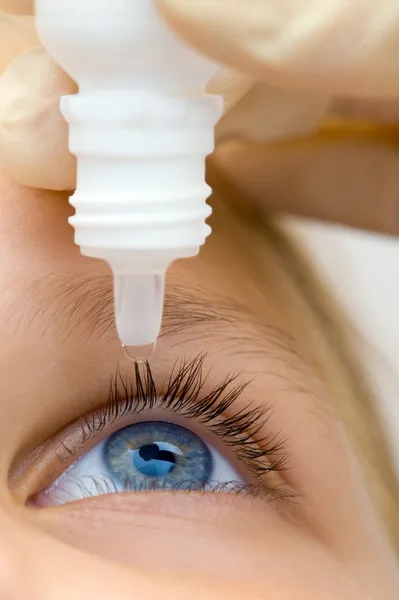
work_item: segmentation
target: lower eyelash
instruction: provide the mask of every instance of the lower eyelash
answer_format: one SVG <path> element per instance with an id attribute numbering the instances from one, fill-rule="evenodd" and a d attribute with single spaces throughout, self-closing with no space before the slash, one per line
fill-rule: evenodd
<path id="1" fill-rule="evenodd" d="M 193 490 L 197 493 L 226 493 L 270 500 L 283 499 L 287 499 L 295 496 L 291 493 L 290 495 L 286 489 L 273 488 L 273 490 L 262 484 L 246 484 L 233 481 L 231 482 L 215 483 L 209 482 L 200 489 L 194 488 L 197 482 L 193 482 Z M 135 485 L 131 483 L 126 483 L 121 490 L 111 478 L 90 476 L 85 477 L 69 482 L 69 486 L 75 486 L 74 491 L 68 492 L 71 496 L 71 501 L 75 499 L 74 492 L 78 492 L 81 499 L 93 497 L 92 489 L 95 488 L 97 495 L 102 495 L 126 492 L 143 492 L 143 484 L 139 485 Z M 181 491 L 190 491 L 190 486 L 187 487 L 187 481 L 184 481 L 171 487 L 163 487 L 154 483 L 154 489 L 151 490 L 146 483 L 144 492 L 161 492 L 166 491 L 170 493 Z M 61 486 L 64 502 L 68 502 L 68 494 Z"/>
<path id="2" fill-rule="evenodd" d="M 260 486 L 264 493 L 270 494 L 271 488 L 267 481 L 267 474 L 285 469 L 287 458 L 282 441 L 276 436 L 257 437 L 268 421 L 271 410 L 269 406 L 254 407 L 250 405 L 233 413 L 233 406 L 249 383 L 237 383 L 237 375 L 231 375 L 209 392 L 205 393 L 204 389 L 209 373 L 204 373 L 204 365 L 205 355 L 202 354 L 191 360 L 185 360 L 175 365 L 166 386 L 157 389 L 149 364 L 142 366 L 136 364 L 133 376 L 123 376 L 119 369 L 111 381 L 108 403 L 103 407 L 94 411 L 90 417 L 82 417 L 82 443 L 93 438 L 107 426 L 116 422 L 128 414 L 138 414 L 143 411 L 161 408 L 197 422 L 208 427 L 212 433 L 234 452 L 239 461 L 243 463 L 254 477 L 257 483 L 253 486 L 243 486 L 247 491 L 252 488 L 252 496 Z M 283 495 L 283 489 L 278 489 L 277 496 Z M 231 416 L 225 416 L 229 411 Z M 287 492 L 291 497 L 293 492 Z"/>

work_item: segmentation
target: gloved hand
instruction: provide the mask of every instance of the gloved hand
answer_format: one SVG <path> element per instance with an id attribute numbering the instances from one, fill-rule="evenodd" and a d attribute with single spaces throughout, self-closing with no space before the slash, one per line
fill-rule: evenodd
<path id="1" fill-rule="evenodd" d="M 0 0 L 0 11 L 2 11 L 18 15 L 32 15 L 34 12 L 34 0 Z"/>
<path id="2" fill-rule="evenodd" d="M 226 9 L 227 0 L 202 0 L 195 9 L 195 0 L 187 0 L 188 19 L 183 0 L 158 0 L 163 13 L 184 36 L 193 34 L 192 43 L 210 42 L 203 50 L 218 57 L 229 48 L 236 48 L 227 60 L 248 69 L 248 74 L 224 68 L 211 84 L 210 91 L 223 94 L 226 106 L 225 113 L 217 128 L 217 149 L 209 164 L 210 182 L 217 186 L 220 174 L 253 198 L 277 209 L 281 208 L 383 230 L 393 230 L 392 204 L 399 186 L 399 156 L 387 143 L 392 137 L 389 127 L 387 135 L 347 128 L 338 135 L 329 128 L 319 135 L 315 135 L 326 116 L 336 105 L 332 98 L 339 89 L 338 71 L 331 68 L 328 77 L 313 77 L 317 65 L 340 64 L 331 59 L 331 44 L 323 44 L 324 27 L 316 34 L 317 24 L 324 21 L 315 19 L 313 23 L 313 45 L 298 33 L 306 26 L 306 18 L 301 26 L 284 22 L 283 17 L 290 17 L 288 8 L 294 9 L 293 17 L 302 5 L 305 16 L 310 14 L 309 4 L 276 0 L 274 27 L 274 35 L 266 35 L 264 44 L 260 44 L 260 29 L 256 28 L 259 47 L 264 47 L 266 60 L 252 59 L 251 45 L 240 32 L 262 23 L 261 6 L 269 18 L 272 13 L 272 0 L 267 0 L 267 7 L 259 0 L 253 0 L 258 10 L 255 22 L 247 1 L 244 10 L 240 0 L 234 0 Z M 46 54 L 38 44 L 32 17 L 17 17 L 0 11 L 0 168 L 6 169 L 13 178 L 26 185 L 58 190 L 75 188 L 77 163 L 67 150 L 67 126 L 59 111 L 59 96 L 76 92 L 76 85 Z M 340 110 L 369 114 L 386 119 L 386 102 L 382 99 L 381 103 L 347 102 Z M 303 82 L 320 90 L 297 89 L 302 82 L 297 56 L 302 56 Z M 399 112 L 389 104 L 390 118 L 399 120 Z M 318 6 L 322 0 L 311 0 L 316 15 L 321 14 Z M 0 0 L 0 7 L 9 10 L 12 0 Z M 345 46 L 349 59 L 341 65 L 357 64 L 355 59 L 350 60 L 349 47 Z M 190 10 L 199 13 L 197 25 L 191 20 Z M 356 16 L 356 10 L 345 9 L 346 17 Z M 237 139 L 257 142 L 251 148 Z M 340 192 L 332 198 L 328 191 L 338 187 Z M 381 3 L 369 5 L 369 12 L 380 7 Z M 368 81 L 378 79 L 372 68 Z M 370 66 L 375 64 L 375 55 L 369 54 Z M 353 33 L 354 25 L 348 19 L 346 25 Z M 333 6 L 332 0 L 324 0 L 323 6 Z M 380 46 L 371 43 L 372 39 L 369 46 L 379 52 Z M 283 84 L 286 88 L 270 84 L 269 80 Z M 304 44 L 302 53 L 298 45 L 300 38 Z M 391 209 L 387 218 L 385 207 L 388 203 Z M 327 51 L 324 59 L 319 50 L 323 48 Z M 388 22 L 386 28 L 388 39 L 391 29 Z M 249 47 L 240 49 L 240 40 Z M 392 66 L 398 53 L 393 53 Z M 215 21 L 210 17 L 216 9 Z M 208 33 L 201 34 L 205 25 Z M 362 83 L 359 93 L 366 88 Z"/>
<path id="3" fill-rule="evenodd" d="M 76 85 L 43 50 L 35 33 L 33 17 L 18 17 L 0 11 L 0 94 L 0 168 L 6 169 L 13 178 L 25 185 L 57 190 L 74 189 L 76 181 L 76 161 L 67 149 L 67 125 L 60 114 L 59 105 L 60 96 L 77 92 Z M 209 91 L 224 96 L 225 113 L 217 128 L 216 135 L 218 139 L 240 135 L 252 139 L 276 139 L 286 135 L 301 134 L 315 128 L 325 115 L 328 102 L 327 98 L 300 91 L 294 92 L 277 90 L 265 83 L 257 84 L 253 78 L 230 69 L 222 69 L 209 86 Z M 0 0 L 0 7 L 9 8 L 11 0 Z"/>
<path id="4" fill-rule="evenodd" d="M 60 112 L 60 95 L 77 92 L 77 86 L 42 49 L 35 28 L 33 16 L 17 16 L 0 10 L 0 168 L 7 171 L 18 182 L 28 186 L 58 190 L 73 189 L 76 182 L 76 166 L 74 157 L 67 151 L 67 126 Z M 0 7 L 8 9 L 12 3 L 10 0 L 0 0 Z M 19 8 L 29 10 L 32 3 L 20 1 Z"/>
<path id="5" fill-rule="evenodd" d="M 337 220 L 349 224 L 399 234 L 399 155 L 398 151 L 399 141 L 399 93 L 399 3 L 394 0 L 359 0 L 355 2 L 339 0 L 157 0 L 161 12 L 175 31 L 189 43 L 212 58 L 280 88 L 303 89 L 334 98 L 352 96 L 358 100 L 333 102 L 330 111 L 390 123 L 384 127 L 362 124 L 351 126 L 341 123 L 320 130 L 318 134 L 296 143 L 252 145 L 235 144 L 229 148 L 221 146 L 214 157 L 210 183 L 215 185 L 221 177 L 270 208 Z"/>
<path id="6" fill-rule="evenodd" d="M 277 85 L 301 86 L 334 95 L 341 94 L 375 96 L 399 95 L 399 3 L 394 0 L 210 0 L 157 0 L 160 10 L 175 30 L 191 44 L 215 59 L 254 76 L 258 80 L 266 80 Z"/>

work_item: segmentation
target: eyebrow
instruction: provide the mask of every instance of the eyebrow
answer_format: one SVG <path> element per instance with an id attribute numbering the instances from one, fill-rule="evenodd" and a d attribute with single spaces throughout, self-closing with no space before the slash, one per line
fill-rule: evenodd
<path id="1" fill-rule="evenodd" d="M 61 274 L 52 273 L 37 279 L 23 290 L 13 308 L 17 331 L 35 328 L 39 330 L 39 338 L 51 333 L 60 344 L 78 332 L 83 334 L 87 342 L 92 339 L 105 338 L 113 341 L 117 336 L 115 326 L 112 281 L 112 275 L 85 271 Z M 221 333 L 229 339 L 230 347 L 235 345 L 242 348 L 248 340 L 253 347 L 255 339 L 258 343 L 254 353 L 279 354 L 279 359 L 291 363 L 299 360 L 305 365 L 304 359 L 298 352 L 293 338 L 286 332 L 272 325 L 260 322 L 258 316 L 248 307 L 233 299 L 218 295 L 200 286 L 193 287 L 174 281 L 172 286 L 167 280 L 161 336 L 177 334 L 184 335 L 185 342 L 197 339 L 209 339 Z"/>
<path id="2" fill-rule="evenodd" d="M 262 318 L 249 307 L 234 299 L 222 296 L 204 287 L 188 285 L 173 279 L 173 285 L 167 280 L 161 336 L 168 337 L 168 346 L 178 346 L 199 340 L 206 355 L 208 343 L 215 342 L 213 346 L 217 356 L 226 354 L 227 360 L 234 355 L 245 360 L 245 374 L 249 377 L 268 374 L 275 378 L 274 390 L 295 393 L 295 397 L 307 397 L 318 398 L 317 406 L 321 407 L 320 414 L 325 414 L 326 403 L 313 388 L 314 366 L 301 352 L 296 341 L 288 332 Z M 23 336 L 27 329 L 34 329 L 34 335 L 39 341 L 50 334 L 56 343 L 63 344 L 73 336 L 82 335 L 81 344 L 100 338 L 111 341 L 117 339 L 115 324 L 112 279 L 111 273 L 75 272 L 53 273 L 37 279 L 27 286 L 20 282 L 22 292 L 12 308 L 17 330 Z"/>
<path id="3" fill-rule="evenodd" d="M 13 312 L 19 314 L 16 330 L 36 327 L 39 321 L 42 328 L 41 337 L 55 328 L 60 342 L 68 339 L 73 332 L 82 327 L 87 334 L 87 338 L 108 336 L 112 339 L 117 337 L 115 328 L 112 283 L 112 276 L 104 274 L 96 275 L 88 272 L 76 273 L 61 276 L 53 274 L 37 279 L 26 288 L 17 301 L 17 306 L 13 305 Z M 162 335 L 185 332 L 197 325 L 215 325 L 222 322 L 236 325 L 245 317 L 249 318 L 251 312 L 239 303 L 216 295 L 208 300 L 206 290 L 199 287 L 194 288 L 173 283 L 173 287 L 167 283 L 166 288 L 162 329 Z"/>

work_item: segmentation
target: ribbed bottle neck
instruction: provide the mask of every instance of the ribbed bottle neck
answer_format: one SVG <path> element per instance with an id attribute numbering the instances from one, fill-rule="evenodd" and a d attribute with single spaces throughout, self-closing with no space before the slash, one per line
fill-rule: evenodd
<path id="1" fill-rule="evenodd" d="M 111 264 L 115 264 L 109 255 L 126 257 L 138 252 L 148 257 L 153 252 L 170 256 L 174 259 L 196 254 L 210 232 L 206 220 L 211 211 L 206 201 L 211 189 L 205 184 L 205 158 L 214 149 L 214 126 L 221 113 L 222 107 L 220 98 L 208 95 L 197 98 L 165 98 L 139 92 L 120 93 L 80 94 L 63 98 L 62 110 L 70 125 L 70 149 L 78 158 L 77 190 L 70 200 L 77 213 L 69 220 L 75 229 L 75 240 L 85 254 L 105 259 Z"/>

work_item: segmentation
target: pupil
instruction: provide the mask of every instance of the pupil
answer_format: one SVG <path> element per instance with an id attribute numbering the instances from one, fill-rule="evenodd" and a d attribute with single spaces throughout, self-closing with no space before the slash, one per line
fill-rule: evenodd
<path id="1" fill-rule="evenodd" d="M 142 459 L 147 462 L 151 460 L 158 460 L 168 462 L 175 464 L 175 458 L 173 453 L 169 451 L 165 450 L 160 450 L 157 444 L 149 444 L 144 446 L 139 450 L 139 454 Z"/>
<path id="2" fill-rule="evenodd" d="M 176 455 L 171 451 L 160 448 L 158 444 L 152 443 L 143 446 L 134 453 L 133 460 L 133 466 L 143 475 L 150 477 L 165 477 L 173 470 L 176 465 Z"/>

